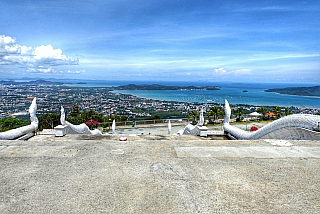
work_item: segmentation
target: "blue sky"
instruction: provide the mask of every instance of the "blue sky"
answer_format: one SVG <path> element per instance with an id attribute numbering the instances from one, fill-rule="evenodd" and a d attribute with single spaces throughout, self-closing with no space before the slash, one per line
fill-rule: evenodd
<path id="1" fill-rule="evenodd" d="M 285 82 L 320 83 L 320 0 L 298 1 L 258 1 L 254 0 L 238 1 L 217 1 L 213 0 L 203 1 L 150 0 L 84 1 L 54 1 L 31 1 L 12 0 L 0 2 L 0 77 L 7 78 L 28 77 L 121 80 L 166 80 L 201 81 Z"/>

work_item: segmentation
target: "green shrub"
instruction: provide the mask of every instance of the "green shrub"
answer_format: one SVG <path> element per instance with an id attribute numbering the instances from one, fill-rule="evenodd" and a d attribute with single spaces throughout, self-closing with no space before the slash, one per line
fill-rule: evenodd
<path id="1" fill-rule="evenodd" d="M 2 132 L 17 128 L 31 124 L 30 123 L 30 121 L 25 121 L 20 119 L 14 118 L 7 118 L 5 119 L 0 119 L 0 132 Z"/>

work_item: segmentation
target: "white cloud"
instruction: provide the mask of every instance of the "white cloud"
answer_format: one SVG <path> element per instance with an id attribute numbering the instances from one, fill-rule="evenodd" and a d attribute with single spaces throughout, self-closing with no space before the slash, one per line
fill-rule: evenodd
<path id="1" fill-rule="evenodd" d="M 65 55 L 62 55 L 62 50 L 58 49 L 52 49 L 54 48 L 50 45 L 46 45 L 48 46 L 41 45 L 41 46 L 35 48 L 35 49 L 32 53 L 35 65 L 36 64 L 48 64 L 52 66 L 63 65 L 76 65 L 80 62 L 76 59 L 74 59 L 70 57 L 66 57 Z"/>
<path id="2" fill-rule="evenodd" d="M 32 47 L 22 46 L 20 46 L 21 50 L 21 54 L 26 54 L 32 50 Z"/>
<path id="3" fill-rule="evenodd" d="M 28 69 L 27 71 L 31 73 L 57 73 L 57 71 L 51 67 L 46 68 L 42 66 L 37 67 L 39 68 L 28 68 Z"/>
<path id="4" fill-rule="evenodd" d="M 27 68 L 28 72 L 47 73 L 55 73 L 56 71 L 50 67 L 52 66 L 71 65 L 79 65 L 79 60 L 74 58 L 63 55 L 61 49 L 55 49 L 50 45 L 42 45 L 34 48 L 20 45 L 16 43 L 16 39 L 5 35 L 0 35 L 0 65 L 13 65 L 17 64 Z"/>
<path id="5" fill-rule="evenodd" d="M 233 72 L 235 75 L 239 75 L 250 74 L 252 70 L 253 69 L 236 69 L 238 70 L 234 70 Z"/>
<path id="6" fill-rule="evenodd" d="M 5 74 L 3 73 L 10 74 L 15 74 L 17 72 L 15 71 L 6 71 L 0 70 L 0 74 L 1 73 Z"/>
<path id="7" fill-rule="evenodd" d="M 73 74 L 78 74 L 83 73 L 86 71 L 84 70 L 80 70 L 74 71 L 68 70 L 68 73 Z"/>
<path id="8" fill-rule="evenodd" d="M 51 67 L 48 67 L 40 66 L 36 68 L 29 68 L 28 67 L 27 72 L 32 73 L 36 73 L 41 74 L 50 73 L 61 74 L 65 72 L 62 70 L 57 70 Z"/>
<path id="9" fill-rule="evenodd" d="M 36 68 L 28 68 L 28 70 L 26 70 L 30 73 L 47 74 L 45 73 L 57 74 L 61 74 L 65 73 L 63 70 L 57 70 L 51 67 L 48 67 L 40 66 Z M 78 70 L 74 71 L 68 70 L 66 73 L 70 74 L 80 74 L 85 72 L 85 70 Z"/>
<path id="10" fill-rule="evenodd" d="M 259 55 L 255 55 L 252 57 L 247 60 L 249 61 L 264 61 L 269 60 L 286 59 L 303 58 L 308 58 L 319 57 L 320 55 L 319 53 L 305 54 L 304 53 L 300 54 L 299 53 L 297 54 L 275 54 L 270 56 L 270 54 L 266 55 L 266 54 Z"/>
<path id="11" fill-rule="evenodd" d="M 21 51 L 21 50 L 17 44 L 15 38 L 12 38 L 8 36 L 2 35 L 0 35 L 0 56 L 3 55 L 8 54 L 6 53 L 13 54 L 20 53 Z"/>
<path id="12" fill-rule="evenodd" d="M 222 75 L 228 72 L 223 68 L 216 68 L 218 69 L 214 69 L 213 75 L 216 75 L 214 76 L 218 75 Z"/>
<path id="13" fill-rule="evenodd" d="M 213 76 L 223 76 L 227 77 L 236 76 L 247 75 L 251 74 L 252 69 L 241 69 L 231 70 L 227 71 L 226 69 L 222 68 L 216 68 L 218 69 L 214 69 Z"/>
<path id="14" fill-rule="evenodd" d="M 55 73 L 56 71 L 50 67 L 48 68 L 38 68 L 37 71 L 39 71 L 41 73 Z"/>

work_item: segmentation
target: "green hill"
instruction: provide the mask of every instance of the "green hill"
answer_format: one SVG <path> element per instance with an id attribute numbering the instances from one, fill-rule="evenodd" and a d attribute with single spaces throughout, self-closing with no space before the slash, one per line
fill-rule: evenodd
<path id="1" fill-rule="evenodd" d="M 320 86 L 314 86 L 312 87 L 291 87 L 283 88 L 269 89 L 264 91 L 267 92 L 272 92 L 282 94 L 290 95 L 307 96 L 311 96 L 320 97 Z"/>

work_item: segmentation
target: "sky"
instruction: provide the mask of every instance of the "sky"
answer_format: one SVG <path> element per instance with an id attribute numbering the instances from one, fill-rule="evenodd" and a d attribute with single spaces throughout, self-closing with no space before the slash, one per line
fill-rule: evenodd
<path id="1" fill-rule="evenodd" d="M 171 0 L 97 0 L 93 1 L 37 0 L 11 0 L 9 1 L 0 1 L 0 79 L 31 77 L 42 78 L 110 80 L 147 80 L 198 81 L 275 82 L 295 82 L 320 84 L 320 0 L 267 1 L 247 0 L 238 1 L 232 0 L 199 0 L 195 1 Z"/>

